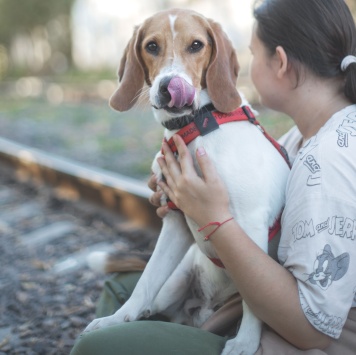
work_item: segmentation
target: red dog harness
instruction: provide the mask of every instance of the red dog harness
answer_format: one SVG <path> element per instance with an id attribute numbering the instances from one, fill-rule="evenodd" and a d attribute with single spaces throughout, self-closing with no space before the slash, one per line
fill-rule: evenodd
<path id="1" fill-rule="evenodd" d="M 283 157 L 290 168 L 291 166 L 287 153 L 284 147 L 279 144 L 276 140 L 269 135 L 256 119 L 250 108 L 247 106 L 238 107 L 235 111 L 228 113 L 223 113 L 215 110 L 212 104 L 204 107 L 206 110 L 199 112 L 192 122 L 185 126 L 176 133 L 181 136 L 187 145 L 200 135 L 203 136 L 219 128 L 219 125 L 232 122 L 248 121 L 256 126 L 273 145 Z M 280 216 L 269 230 L 269 241 L 271 241 L 279 231 L 281 227 Z M 178 150 L 172 138 L 167 141 L 165 138 L 165 140 L 173 153 L 177 153 Z M 214 258 L 209 258 L 216 266 L 224 268 L 224 266 L 220 259 Z M 168 206 L 172 209 L 179 210 L 172 201 L 168 200 L 167 201 Z"/>

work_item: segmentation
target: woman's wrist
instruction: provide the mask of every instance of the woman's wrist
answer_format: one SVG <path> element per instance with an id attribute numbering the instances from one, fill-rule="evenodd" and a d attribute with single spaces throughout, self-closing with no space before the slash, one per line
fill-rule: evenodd
<path id="1" fill-rule="evenodd" d="M 207 229 L 209 229 L 209 230 L 208 234 L 206 234 L 204 239 L 205 241 L 209 241 L 210 237 L 222 226 L 227 223 L 233 220 L 233 217 L 230 217 L 220 222 L 218 221 L 214 221 L 210 222 L 204 226 L 198 229 L 198 232 L 201 232 Z M 213 227 L 212 231 L 210 231 L 211 228 L 209 227 Z"/>
<path id="2" fill-rule="evenodd" d="M 229 212 L 224 213 L 218 212 L 220 213 L 211 213 L 204 215 L 204 218 L 199 218 L 199 222 L 197 224 L 198 226 L 197 231 L 201 233 L 202 237 L 206 240 L 208 240 L 215 235 L 217 231 L 221 229 L 225 224 L 230 223 L 234 219 L 233 215 Z"/>

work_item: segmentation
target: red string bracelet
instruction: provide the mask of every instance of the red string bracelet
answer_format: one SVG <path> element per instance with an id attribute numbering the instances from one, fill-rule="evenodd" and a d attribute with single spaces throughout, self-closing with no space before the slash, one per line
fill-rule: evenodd
<path id="1" fill-rule="evenodd" d="M 221 222 L 211 222 L 204 226 L 198 229 L 198 232 L 200 232 L 206 228 L 210 226 L 215 225 L 216 227 L 213 231 L 204 238 L 204 241 L 208 241 L 209 240 L 211 235 L 216 232 L 217 229 L 221 226 L 229 221 L 233 220 L 233 217 L 232 217 L 228 219 L 220 223 Z"/>

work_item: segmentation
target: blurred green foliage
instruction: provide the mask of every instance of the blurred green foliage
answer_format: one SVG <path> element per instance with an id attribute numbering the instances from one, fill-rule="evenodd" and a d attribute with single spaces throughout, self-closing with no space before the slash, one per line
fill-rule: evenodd
<path id="1" fill-rule="evenodd" d="M 73 103 L 63 102 L 59 105 L 54 105 L 41 98 L 32 98 L 16 99 L 4 98 L 0 96 L 0 128 L 1 136 L 19 143 L 46 151 L 46 152 L 132 177 L 145 180 L 150 175 L 150 166 L 155 155 L 161 147 L 163 128 L 154 118 L 150 109 L 146 110 L 134 109 L 125 113 L 119 113 L 111 109 L 105 101 Z"/>
<path id="2" fill-rule="evenodd" d="M 30 33 L 35 27 L 40 25 L 45 26 L 47 25 L 49 21 L 61 15 L 69 15 L 72 4 L 75 0 L 0 0 L 0 42 L 6 46 L 10 45 L 12 38 L 18 33 Z"/>
<path id="3" fill-rule="evenodd" d="M 70 18 L 71 8 L 74 0 L 0 0 L 0 79 L 9 75 L 13 76 L 47 74 L 51 74 L 65 71 L 71 66 L 72 58 L 71 47 L 72 49 Z"/>
<path id="4" fill-rule="evenodd" d="M 144 110 L 136 108 L 128 112 L 120 113 L 110 109 L 106 101 L 90 102 L 83 102 L 79 105 L 74 103 L 63 103 L 55 106 L 40 98 L 20 99 L 0 98 L 0 131 L 2 136 L 25 145 L 38 148 L 50 153 L 65 157 L 94 166 L 143 180 L 147 179 L 150 173 L 150 166 L 155 155 L 161 146 L 163 130 L 162 126 L 155 120 L 150 109 Z M 295 123 L 285 115 L 259 107 L 255 107 L 260 113 L 258 119 L 271 136 L 278 138 L 288 130 Z"/>

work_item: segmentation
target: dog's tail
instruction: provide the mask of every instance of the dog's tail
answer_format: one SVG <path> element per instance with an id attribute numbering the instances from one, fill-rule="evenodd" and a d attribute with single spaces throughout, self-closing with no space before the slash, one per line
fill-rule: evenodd
<path id="1" fill-rule="evenodd" d="M 97 272 L 104 273 L 122 272 L 135 271 L 142 271 L 145 267 L 151 256 L 151 253 L 148 253 L 132 251 L 118 252 L 112 253 L 97 251 L 98 252 L 93 252 L 88 255 L 87 260 L 88 266 L 93 270 Z"/>

